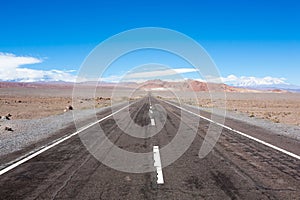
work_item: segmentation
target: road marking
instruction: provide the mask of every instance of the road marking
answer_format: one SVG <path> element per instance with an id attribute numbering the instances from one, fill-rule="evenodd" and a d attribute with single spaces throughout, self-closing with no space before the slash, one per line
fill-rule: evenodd
<path id="1" fill-rule="evenodd" d="M 152 117 L 151 119 L 151 125 L 154 126 L 155 126 L 155 121 Z"/>
<path id="2" fill-rule="evenodd" d="M 259 143 L 274 149 L 285 154 L 297 159 L 300 160 L 300 156 L 298 155 L 281 148 L 273 145 L 262 140 L 256 138 L 252 136 L 246 134 L 240 131 L 234 129 L 230 127 L 220 123 L 214 121 L 210 119 L 195 113 L 190 111 L 186 109 L 176 105 L 167 101 L 163 101 L 178 108 L 184 111 L 199 117 L 210 122 L 222 127 L 233 132 L 234 132 L 247 138 L 255 141 Z"/>
<path id="3" fill-rule="evenodd" d="M 151 110 L 148 111 L 152 114 L 153 114 L 153 111 Z"/>
<path id="4" fill-rule="evenodd" d="M 18 159 L 10 165 L 5 167 L 4 168 L 0 170 L 0 176 L 9 171 L 13 169 L 31 159 L 42 153 L 55 146 L 67 140 L 85 130 L 108 118 L 121 111 L 133 104 L 132 102 L 131 104 L 129 104 L 117 111 L 105 117 L 82 128 L 70 135 L 62 137 L 56 140 L 51 144 L 46 145 L 48 146 L 43 146 L 37 150 L 35 151 L 33 151 L 26 155 Z"/>
<path id="5" fill-rule="evenodd" d="M 154 162 L 154 167 L 156 168 L 157 174 L 157 184 L 164 184 L 163 173 L 162 174 L 161 160 L 159 151 L 159 147 L 157 146 L 153 146 Z"/>

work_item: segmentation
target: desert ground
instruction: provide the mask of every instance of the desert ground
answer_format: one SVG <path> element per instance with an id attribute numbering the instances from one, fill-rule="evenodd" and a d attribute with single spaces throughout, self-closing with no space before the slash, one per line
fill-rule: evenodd
<path id="1" fill-rule="evenodd" d="M 119 88 L 117 90 L 112 87 L 101 87 L 96 89 L 89 87 L 79 87 L 75 94 L 72 87 L 67 87 L 31 87 L 14 87 L 0 88 L 0 115 L 4 116 L 10 113 L 12 119 L 37 119 L 53 115 L 61 114 L 65 112 L 67 106 L 72 105 L 74 109 L 87 109 L 104 107 L 109 106 L 113 103 L 138 98 L 150 91 L 141 90 Z M 254 117 L 269 120 L 275 123 L 280 123 L 300 126 L 300 93 L 274 93 L 270 92 L 248 93 L 235 92 L 219 93 L 200 92 L 178 91 L 169 92 L 171 91 L 150 90 L 154 95 L 162 98 L 171 100 L 180 99 L 181 102 L 207 108 L 215 107 L 222 108 L 239 113 L 245 113 L 250 117 Z"/>
<path id="2" fill-rule="evenodd" d="M 189 104 L 206 108 L 211 108 L 213 107 L 222 108 L 239 113 L 246 113 L 250 117 L 254 117 L 264 119 L 271 121 L 275 123 L 280 123 L 299 126 L 300 124 L 300 93 L 274 93 L 270 92 L 248 93 L 238 93 L 234 92 L 220 93 L 196 92 L 198 93 L 177 92 L 171 93 L 166 91 L 164 92 L 161 91 L 153 93 L 157 96 L 164 98 L 173 100 L 177 99 L 179 101 Z"/>
<path id="3" fill-rule="evenodd" d="M 19 88 L 16 87 L 12 88 L 0 88 L 0 116 L 5 116 L 10 113 L 12 119 L 36 119 L 61 114 L 67 111 L 69 106 L 78 110 L 106 107 L 118 102 L 125 101 L 130 99 L 137 98 L 143 94 L 143 92 L 136 92 L 139 94 L 135 94 L 131 89 L 119 89 L 115 91 L 111 88 L 97 88 L 97 89 L 89 87 L 82 87 L 76 90 L 77 92 L 73 94 L 73 87 L 63 88 L 48 88 L 44 87 L 40 88 Z M 131 98 L 127 96 L 130 94 Z"/>
<path id="4" fill-rule="evenodd" d="M 281 123 L 293 125 L 300 125 L 300 94 L 284 93 L 273 93 L 251 94 L 236 94 L 232 93 L 227 95 L 227 109 L 239 112 L 246 113 L 251 117 L 256 117 L 264 119 L 270 120 L 276 123 Z"/>

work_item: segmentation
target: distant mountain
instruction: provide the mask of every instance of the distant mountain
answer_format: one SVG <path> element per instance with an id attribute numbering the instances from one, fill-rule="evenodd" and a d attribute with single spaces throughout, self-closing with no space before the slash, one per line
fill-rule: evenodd
<path id="1" fill-rule="evenodd" d="M 268 85 L 262 85 L 241 87 L 244 88 L 258 90 L 269 91 L 278 90 L 292 92 L 298 92 L 296 93 L 300 92 L 300 86 L 293 85 L 289 84 L 272 84 Z"/>
<path id="2" fill-rule="evenodd" d="M 0 82 L 0 88 L 17 88 L 15 87 L 22 88 L 69 88 L 73 87 L 74 83 L 67 82 L 63 82 L 59 81 L 60 82 Z"/>
<path id="3" fill-rule="evenodd" d="M 285 79 L 281 78 L 276 78 L 268 76 L 266 77 L 261 78 L 255 77 L 245 77 L 247 76 L 236 77 L 235 75 L 231 75 L 223 79 L 228 84 L 235 86 L 242 87 L 257 87 L 262 86 L 281 85 L 289 85 L 286 81 L 285 83 Z"/>
<path id="4" fill-rule="evenodd" d="M 287 81 L 283 78 L 276 78 L 268 76 L 266 77 L 261 78 L 255 77 L 247 77 L 245 76 L 237 77 L 233 75 L 229 75 L 228 77 L 224 78 L 224 81 L 229 85 L 235 87 L 250 89 L 268 91 L 284 91 L 295 92 L 299 92 L 300 88 L 300 86 L 292 85 L 286 82 Z"/>
<path id="5" fill-rule="evenodd" d="M 169 89 L 181 91 L 193 91 L 197 92 L 206 91 L 216 91 L 235 92 L 239 92 L 243 93 L 248 92 L 259 92 L 258 90 L 248 89 L 229 86 L 225 84 L 207 83 L 195 80 L 190 79 L 183 82 L 173 81 L 175 82 L 169 81 L 165 81 L 158 79 L 154 80 L 149 80 L 145 82 L 141 83 L 138 84 L 140 88 L 142 88 L 146 90 L 167 90 Z M 126 82 L 122 84 L 126 85 Z"/>
<path id="6" fill-rule="evenodd" d="M 225 84 L 207 83 L 195 80 L 190 79 L 185 81 L 166 81 L 158 79 L 153 80 L 149 80 L 141 83 L 131 82 L 122 82 L 118 83 L 106 82 L 99 82 L 93 81 L 87 82 L 75 83 L 75 85 L 81 87 L 96 87 L 94 86 L 101 87 L 111 88 L 115 87 L 124 88 L 138 88 L 146 90 L 152 90 L 161 91 L 165 90 L 190 91 L 198 92 L 205 91 L 220 91 L 242 93 L 254 93 L 265 92 L 284 93 L 289 91 L 292 92 L 300 92 L 300 87 L 296 86 L 286 85 L 269 85 L 265 87 L 261 85 L 254 87 L 255 86 L 250 87 L 232 86 Z M 29 88 L 74 88 L 74 83 L 59 81 L 61 82 L 35 82 L 31 83 L 11 82 L 0 82 L 0 88 L 26 87 Z"/>

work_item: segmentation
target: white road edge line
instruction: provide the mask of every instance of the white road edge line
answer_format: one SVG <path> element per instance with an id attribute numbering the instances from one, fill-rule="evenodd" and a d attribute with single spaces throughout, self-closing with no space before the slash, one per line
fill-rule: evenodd
<path id="1" fill-rule="evenodd" d="M 154 126 L 155 126 L 155 121 L 152 117 L 151 119 L 151 125 Z"/>
<path id="2" fill-rule="evenodd" d="M 37 151 L 27 156 L 4 168 L 0 170 L 0 176 L 9 171 L 13 169 L 31 159 L 42 153 L 55 146 L 67 140 L 85 130 L 108 118 L 130 106 L 132 103 L 130 104 L 129 104 L 117 111 L 101 119 L 86 126 L 73 133 L 72 134 L 65 137 L 63 137 L 59 139 L 55 142 L 49 145 L 44 147 Z"/>
<path id="3" fill-rule="evenodd" d="M 163 173 L 162 174 L 161 160 L 159 151 L 159 147 L 157 146 L 153 146 L 154 162 L 154 167 L 156 168 L 157 174 L 157 184 L 164 184 Z"/>
<path id="4" fill-rule="evenodd" d="M 249 135 L 246 134 L 240 131 L 234 129 L 230 127 L 220 123 L 214 121 L 210 119 L 195 113 L 190 111 L 186 109 L 176 105 L 167 101 L 163 101 L 178 108 L 189 113 L 199 117 L 210 122 L 220 126 L 226 129 L 231 131 L 248 138 L 257 142 L 264 145 L 274 149 L 285 154 L 297 159 L 300 160 L 300 156 L 298 155 L 281 148 L 278 147 L 266 142 Z"/>

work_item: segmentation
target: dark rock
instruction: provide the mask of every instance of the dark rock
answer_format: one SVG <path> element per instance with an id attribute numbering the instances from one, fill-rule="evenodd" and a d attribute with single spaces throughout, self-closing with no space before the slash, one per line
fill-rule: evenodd
<path id="1" fill-rule="evenodd" d="M 8 131 L 12 131 L 14 130 L 10 127 L 5 127 L 5 130 Z"/>

